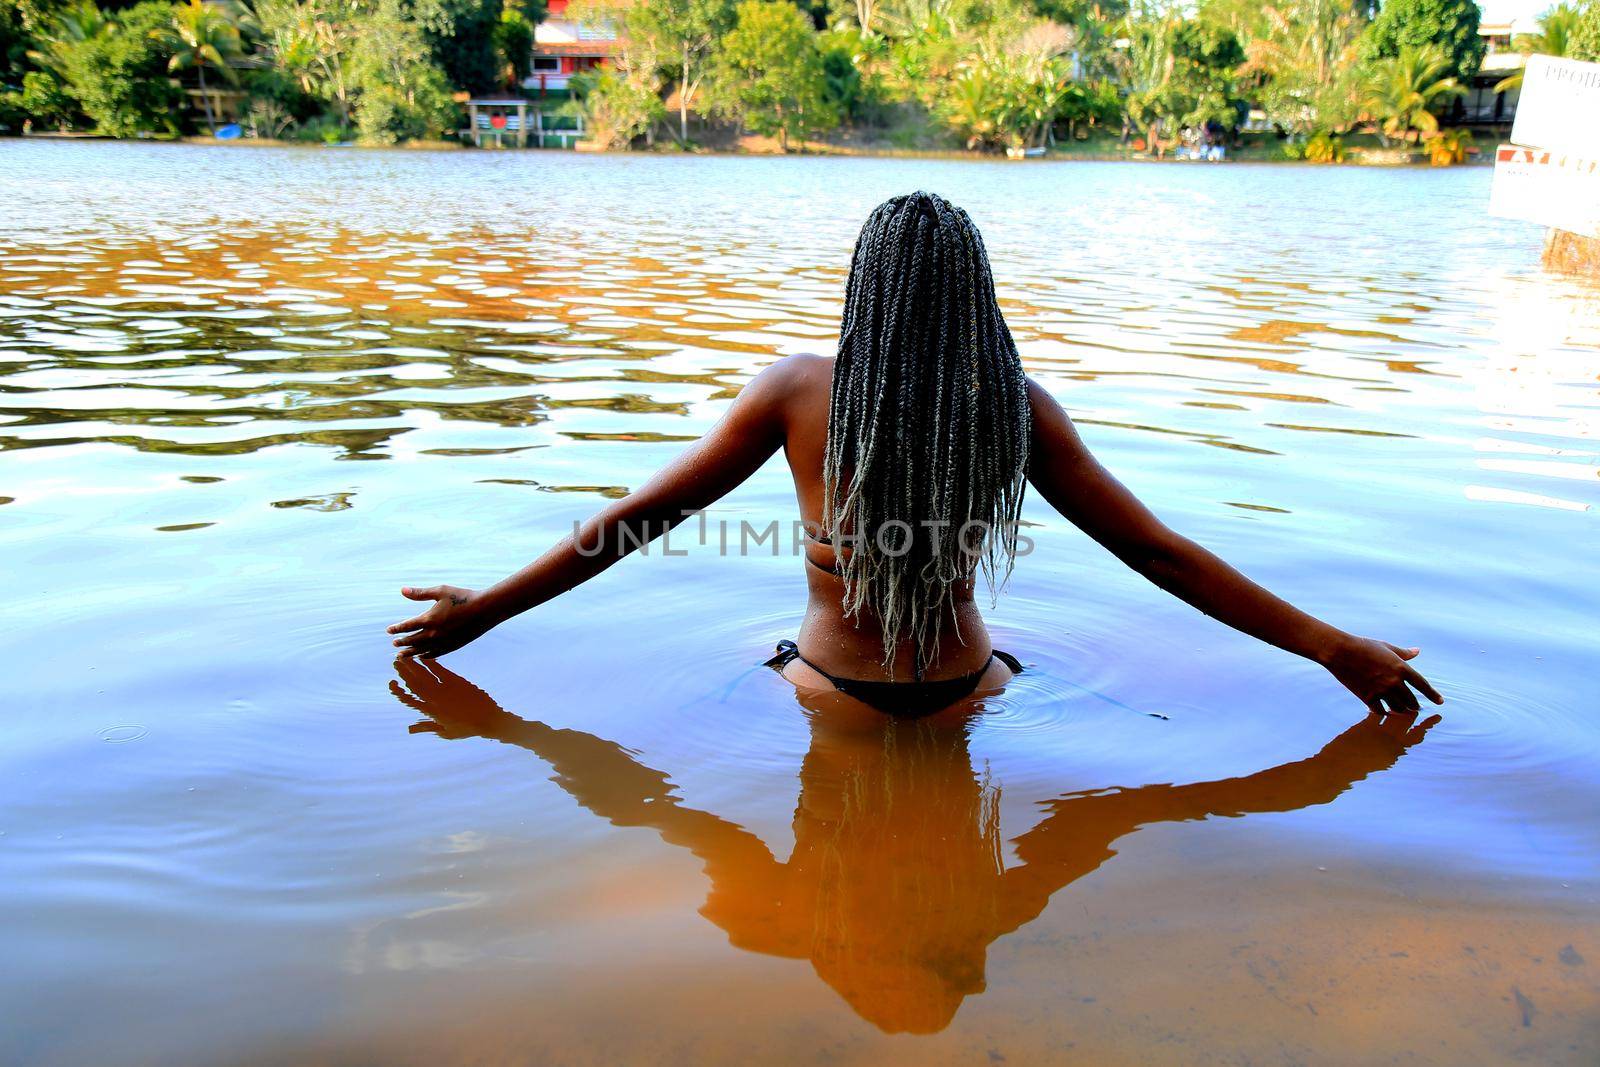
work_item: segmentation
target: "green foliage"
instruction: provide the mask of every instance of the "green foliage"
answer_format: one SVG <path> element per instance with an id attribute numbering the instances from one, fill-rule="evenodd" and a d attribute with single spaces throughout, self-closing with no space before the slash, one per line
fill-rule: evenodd
<path id="1" fill-rule="evenodd" d="M 1477 72 L 1486 50 L 1486 43 L 1479 34 L 1480 10 L 1475 0 L 1385 0 L 1367 31 L 1362 50 L 1365 59 L 1374 60 L 1398 57 L 1405 49 L 1440 48 L 1447 58 L 1446 75 L 1463 81 Z"/>
<path id="2" fill-rule="evenodd" d="M 504 11 L 519 16 L 531 26 L 536 26 L 547 18 L 547 5 L 546 0 L 504 0 Z"/>
<path id="3" fill-rule="evenodd" d="M 404 85 L 395 85 L 384 82 L 373 84 L 362 93 L 357 125 L 361 140 L 371 144 L 393 144 L 403 140 L 422 139 L 438 139 L 453 126 L 457 112 L 447 83 L 439 70 L 430 65 L 415 68 Z"/>
<path id="4" fill-rule="evenodd" d="M 356 42 L 362 25 L 350 0 L 257 0 L 255 10 L 261 33 L 260 54 L 277 70 L 293 80 L 303 93 L 336 112 L 342 125 L 350 125 L 357 92 L 353 67 Z"/>
<path id="5" fill-rule="evenodd" d="M 1082 25 L 1097 19 L 1112 21 L 1125 17 L 1129 6 L 1126 0 L 1032 0 L 1030 7 L 1033 14 L 1063 25 Z"/>
<path id="6" fill-rule="evenodd" d="M 235 78 L 229 62 L 242 54 L 242 43 L 235 15 L 230 7 L 212 0 L 188 0 L 171 8 L 170 24 L 152 31 L 153 35 L 164 42 L 170 51 L 169 69 L 176 71 L 193 68 L 202 72 L 210 67 L 229 80 Z"/>
<path id="7" fill-rule="evenodd" d="M 787 0 L 746 0 L 738 5 L 734 28 L 723 38 L 712 69 L 713 109 L 761 135 L 775 135 L 785 150 L 791 138 L 801 138 L 836 126 L 838 117 L 826 97 L 826 84 L 821 56 L 810 20 Z"/>
<path id="8" fill-rule="evenodd" d="M 1316 129 L 1345 130 L 1359 118 L 1360 76 L 1359 47 L 1366 20 L 1348 0 L 1284 0 L 1278 6 L 1259 6 L 1245 47 L 1248 61 L 1240 74 L 1254 86 L 1250 94 L 1274 125 L 1294 136 L 1307 135 Z"/>
<path id="9" fill-rule="evenodd" d="M 295 117 L 291 111 L 275 99 L 269 98 L 257 98 L 252 100 L 244 121 L 245 128 L 252 138 L 281 139 L 296 125 Z"/>
<path id="10" fill-rule="evenodd" d="M 631 50 L 625 65 L 645 81 L 675 84 L 679 101 L 679 142 L 689 142 L 688 113 L 711 69 L 713 56 L 720 42 L 735 24 L 734 0 L 649 0 L 625 5 L 620 12 L 611 11 L 611 17 L 620 19 Z"/>
<path id="11" fill-rule="evenodd" d="M 965 64 L 952 81 L 936 111 L 969 148 L 1042 146 L 1056 121 L 1088 116 L 1091 96 L 1073 81 L 1071 63 L 1066 54 L 1070 40 L 1056 25 L 1041 19 L 1002 46 L 989 46 Z"/>
<path id="12" fill-rule="evenodd" d="M 175 133 L 183 96 L 168 70 L 172 52 L 163 39 L 171 23 L 173 6 L 163 0 L 146 0 L 106 22 L 90 36 L 58 52 L 67 92 L 75 99 L 98 131 L 113 136 L 129 136 L 152 132 Z"/>
<path id="13" fill-rule="evenodd" d="M 38 69 L 52 72 L 64 78 L 69 60 L 75 50 L 107 29 L 109 22 L 92 0 L 75 0 L 75 2 L 56 10 L 49 22 L 33 30 L 36 47 L 27 51 L 27 59 Z"/>
<path id="14" fill-rule="evenodd" d="M 1436 167 L 1457 165 L 1465 162 L 1473 142 L 1472 132 L 1464 128 L 1458 128 L 1453 130 L 1440 132 L 1427 141 L 1430 164 Z"/>
<path id="15" fill-rule="evenodd" d="M 1153 148 L 1159 153 L 1186 127 L 1200 127 L 1214 122 L 1230 129 L 1238 124 L 1241 102 L 1235 91 L 1239 68 L 1244 64 L 1245 53 L 1234 31 L 1214 23 L 1181 19 L 1169 13 L 1162 17 L 1143 19 L 1129 23 L 1133 84 L 1126 101 L 1129 121 L 1145 130 Z"/>
<path id="16" fill-rule="evenodd" d="M 578 0 L 566 17 L 621 29 L 621 52 L 606 69 L 575 80 L 573 110 L 584 115 L 596 140 L 617 147 L 655 136 L 673 106 L 678 143 L 690 144 L 691 111 L 776 137 L 783 146 L 847 122 L 909 147 L 962 143 L 981 150 L 1044 145 L 1106 126 L 1145 137 L 1161 153 L 1187 128 L 1236 125 L 1246 106 L 1259 107 L 1289 138 L 1285 152 L 1317 159 L 1350 130 L 1374 124 L 1388 137 L 1437 146 L 1438 123 L 1483 53 L 1473 0 L 1386 0 L 1373 19 L 1370 0 L 936 0 L 683 0 Z M 453 93 L 513 90 L 530 72 L 534 25 L 546 14 L 541 0 L 100 0 L 0 0 L 0 126 L 92 127 L 107 133 L 174 132 L 190 105 L 179 84 L 235 84 L 248 93 L 241 120 L 255 136 L 384 143 L 441 136 L 456 123 Z M 1526 51 L 1600 59 L 1600 0 L 1561 0 L 1517 46 Z M 197 96 L 214 126 L 210 93 Z"/>
<path id="17" fill-rule="evenodd" d="M 432 61 L 422 21 L 414 17 L 414 8 L 404 0 L 378 0 L 363 20 L 350 52 L 350 72 L 357 95 L 356 124 L 363 142 L 389 145 L 403 139 L 438 138 L 454 124 L 457 112 L 445 74 Z"/>
<path id="18" fill-rule="evenodd" d="M 850 41 L 831 38 L 819 48 L 823 82 L 823 97 L 843 121 L 855 121 L 864 109 L 865 96 L 862 74 L 855 61 L 856 52 Z"/>
<path id="19" fill-rule="evenodd" d="M 1317 132 L 1309 138 L 1304 147 L 1303 157 L 1307 162 L 1323 164 L 1342 163 L 1347 155 L 1343 139 L 1337 135 L 1324 130 Z"/>
<path id="20" fill-rule="evenodd" d="M 502 21 L 503 0 L 438 0 L 443 13 L 426 35 L 431 58 L 449 83 L 473 94 L 483 94 L 497 89 L 502 82 L 503 60 L 495 38 Z"/>
<path id="21" fill-rule="evenodd" d="M 355 131 L 336 117 L 331 115 L 320 115 L 290 130 L 294 139 L 309 143 L 318 143 L 332 145 L 348 143 L 355 139 Z"/>
<path id="22" fill-rule="evenodd" d="M 289 115 L 296 122 L 302 122 L 319 114 L 324 105 L 317 97 L 306 92 L 289 73 L 274 65 L 242 72 L 240 83 L 247 93 L 252 103 L 264 102 Z"/>
<path id="23" fill-rule="evenodd" d="M 1398 137 L 1403 141 L 1437 132 L 1439 128 L 1437 112 L 1465 91 L 1450 73 L 1451 59 L 1444 50 L 1436 46 L 1416 47 L 1406 46 L 1398 56 L 1381 59 L 1371 64 L 1364 107 L 1380 122 L 1383 138 Z"/>
<path id="24" fill-rule="evenodd" d="M 60 79 L 50 71 L 30 71 L 23 77 L 22 88 L 15 103 L 20 111 L 42 125 L 68 129 L 78 113 L 76 101 L 69 94 Z"/>
<path id="25" fill-rule="evenodd" d="M 1600 61 L 1600 0 L 1589 0 L 1583 7 L 1578 21 L 1573 31 L 1571 50 L 1572 58 L 1588 61 Z"/>
<path id="26" fill-rule="evenodd" d="M 889 43 L 884 37 L 864 33 L 857 27 L 844 25 L 818 35 L 817 42 L 823 65 L 826 98 L 843 122 L 882 126 L 890 120 L 890 111 L 898 97 L 890 84 Z"/>
<path id="27" fill-rule="evenodd" d="M 589 139 L 605 148 L 623 148 L 645 133 L 665 115 L 665 108 L 658 93 L 637 77 L 629 77 L 612 70 L 598 69 L 579 74 L 572 79 L 574 97 L 572 108 L 584 118 Z"/>
<path id="28" fill-rule="evenodd" d="M 535 39 L 535 25 L 519 10 L 507 6 L 493 32 L 493 40 L 505 81 L 511 86 L 519 84 L 530 75 L 532 58 L 531 52 Z"/>
<path id="29" fill-rule="evenodd" d="M 1562 2 L 1539 16 L 1537 33 L 1518 35 L 1514 43 L 1518 51 L 1523 53 L 1575 58 L 1575 52 L 1579 48 L 1584 16 L 1583 10 Z M 1496 92 L 1520 90 L 1523 80 L 1523 71 L 1519 69 L 1496 84 Z"/>
<path id="30" fill-rule="evenodd" d="M 237 80 L 229 63 L 241 55 L 242 44 L 234 10 L 224 3 L 204 0 L 188 0 L 172 8 L 170 25 L 152 30 L 152 36 L 164 42 L 170 50 L 169 69 L 177 73 L 190 68 L 196 71 L 208 129 L 215 133 L 215 120 L 205 78 L 206 69 L 212 69 L 229 81 Z"/>
<path id="31" fill-rule="evenodd" d="M 0 3 L 0 88 L 19 83 L 26 68 L 26 55 L 30 38 L 24 23 L 20 6 L 13 3 Z"/>
<path id="32" fill-rule="evenodd" d="M 303 122 L 302 135 L 310 139 L 348 140 L 351 126 L 369 143 L 388 144 L 408 138 L 437 138 L 454 126 L 457 115 L 449 79 L 435 61 L 430 40 L 449 33 L 463 7 L 438 0 L 258 0 L 256 7 L 261 33 L 260 53 L 308 98 L 330 113 L 326 122 Z M 303 103 L 293 108 L 300 119 L 308 117 Z"/>

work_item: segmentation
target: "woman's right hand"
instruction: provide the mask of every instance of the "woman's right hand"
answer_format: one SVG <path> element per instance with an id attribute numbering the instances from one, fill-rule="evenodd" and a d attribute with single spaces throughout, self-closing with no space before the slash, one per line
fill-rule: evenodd
<path id="1" fill-rule="evenodd" d="M 1411 687 L 1436 704 L 1443 704 L 1443 698 L 1409 662 L 1419 654 L 1419 648 L 1404 648 L 1374 639 L 1343 635 L 1320 660 L 1335 678 L 1362 701 L 1370 710 L 1378 714 L 1393 713 L 1413 714 L 1419 710 L 1419 702 Z"/>

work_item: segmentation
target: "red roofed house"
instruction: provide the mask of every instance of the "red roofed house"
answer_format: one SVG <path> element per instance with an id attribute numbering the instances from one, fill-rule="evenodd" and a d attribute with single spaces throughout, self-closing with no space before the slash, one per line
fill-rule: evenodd
<path id="1" fill-rule="evenodd" d="M 616 25 L 610 22 L 594 25 L 577 22 L 568 16 L 569 0 L 548 0 L 547 16 L 536 26 L 531 73 L 522 85 L 529 90 L 536 90 L 541 98 L 551 92 L 566 93 L 571 75 L 604 65 L 620 51 Z"/>

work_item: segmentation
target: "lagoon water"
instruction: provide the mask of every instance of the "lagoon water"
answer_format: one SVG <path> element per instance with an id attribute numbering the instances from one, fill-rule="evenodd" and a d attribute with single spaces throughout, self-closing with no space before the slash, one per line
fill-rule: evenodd
<path id="1" fill-rule="evenodd" d="M 1220 1063 L 1593 1063 L 1600 1052 L 1600 566 L 1600 288 L 1541 272 L 1537 228 L 1485 218 L 1488 169 L 1403 170 L 246 149 L 0 142 L 0 534 L 7 655 L 0 758 L 0 1060 L 7 1064 Z M 854 229 L 877 200 L 921 186 L 966 205 L 984 232 L 1027 368 L 1061 398 L 1100 457 L 1169 521 L 1289 598 L 1343 627 L 1425 649 L 1418 663 L 1449 699 L 1426 736 L 1361 724 L 1362 708 L 1317 668 L 1234 634 L 1145 584 L 1032 498 L 1033 546 L 991 615 L 997 640 L 1031 669 L 966 720 L 895 724 L 806 703 L 759 662 L 799 624 L 805 577 L 792 554 L 685 543 L 635 559 L 445 660 L 446 673 L 396 672 L 382 627 L 406 614 L 401 583 L 485 584 L 523 563 L 709 427 L 751 373 L 793 351 L 830 351 Z M 788 474 L 774 461 L 710 515 L 736 529 L 794 516 Z"/>

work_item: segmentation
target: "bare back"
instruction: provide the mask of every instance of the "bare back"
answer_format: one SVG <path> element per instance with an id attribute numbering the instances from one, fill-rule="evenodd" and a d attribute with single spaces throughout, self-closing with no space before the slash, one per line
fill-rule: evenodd
<path id="1" fill-rule="evenodd" d="M 830 571 L 837 564 L 833 547 L 812 542 L 805 546 L 809 603 L 797 640 L 802 656 L 830 673 L 849 678 L 912 681 L 916 657 L 909 639 L 904 640 L 893 658 L 894 670 L 886 675 L 883 665 L 886 656 L 876 618 L 846 619 L 842 606 L 843 581 Z M 810 355 L 797 355 L 785 358 L 786 370 L 782 417 L 785 425 L 784 452 L 793 478 L 801 520 L 812 530 L 820 527 L 823 515 L 823 470 L 833 359 Z M 989 635 L 973 599 L 973 583 L 969 580 L 956 589 L 953 617 L 942 632 L 934 662 L 922 677 L 928 681 L 967 676 L 985 668 L 992 651 Z M 828 684 L 802 663 L 795 663 L 785 675 L 800 683 Z M 979 688 L 1002 683 L 1011 673 L 997 661 Z"/>

